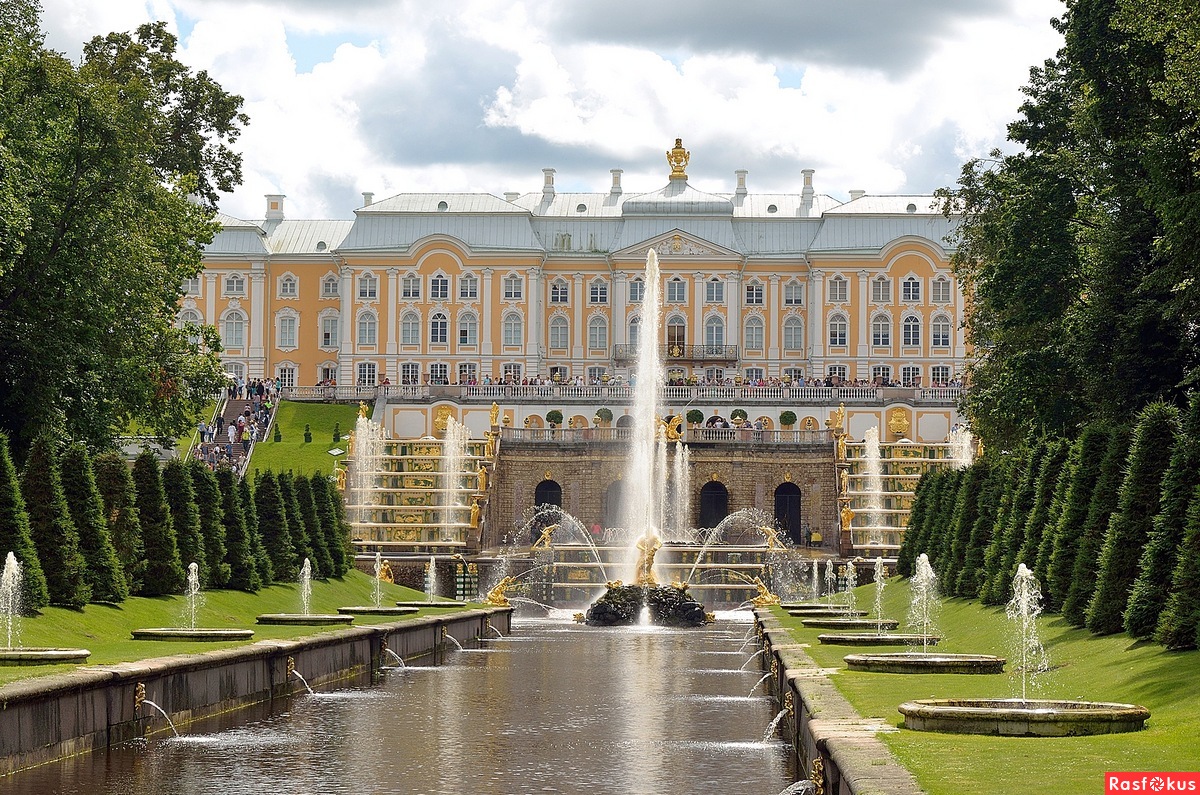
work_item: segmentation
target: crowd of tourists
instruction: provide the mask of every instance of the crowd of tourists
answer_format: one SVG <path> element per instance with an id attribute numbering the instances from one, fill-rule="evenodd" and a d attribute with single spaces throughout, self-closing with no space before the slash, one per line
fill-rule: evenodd
<path id="1" fill-rule="evenodd" d="M 225 411 L 215 416 L 211 423 L 203 420 L 197 426 L 199 442 L 194 448 L 193 456 L 213 470 L 220 466 L 230 466 L 240 474 L 244 474 L 252 445 L 265 436 L 278 400 L 279 383 L 270 379 L 255 379 L 248 382 L 239 377 L 231 380 L 227 390 Z M 234 416 L 226 418 L 231 408 L 241 403 L 241 408 Z"/>

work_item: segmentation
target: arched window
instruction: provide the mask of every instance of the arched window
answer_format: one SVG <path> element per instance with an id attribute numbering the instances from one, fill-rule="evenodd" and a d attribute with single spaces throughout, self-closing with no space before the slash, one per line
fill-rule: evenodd
<path id="1" fill-rule="evenodd" d="M 756 316 L 752 316 L 746 320 L 744 343 L 747 349 L 759 351 L 764 349 L 764 324 L 762 319 Z"/>
<path id="2" fill-rule="evenodd" d="M 669 280 L 666 285 L 666 301 L 669 303 L 686 303 L 687 299 L 687 284 L 680 277 L 676 276 Z"/>
<path id="3" fill-rule="evenodd" d="M 461 276 L 459 280 L 459 300 L 473 300 L 478 298 L 478 288 L 479 280 L 475 275 L 467 273 Z"/>
<path id="4" fill-rule="evenodd" d="M 904 303 L 919 303 L 921 300 L 921 282 L 916 276 L 907 276 L 902 283 L 902 299 Z"/>
<path id="5" fill-rule="evenodd" d="M 700 508 L 699 525 L 703 528 L 714 528 L 724 519 L 728 516 L 728 492 L 725 486 L 717 481 L 709 481 L 704 484 L 700 493 Z"/>
<path id="6" fill-rule="evenodd" d="M 829 345 L 832 347 L 845 347 L 847 344 L 847 331 L 848 325 L 845 316 L 838 314 L 834 314 L 829 321 Z"/>
<path id="7" fill-rule="evenodd" d="M 280 278 L 278 285 L 278 290 L 280 298 L 296 298 L 298 295 L 298 281 L 294 276 L 289 274 Z"/>
<path id="8" fill-rule="evenodd" d="M 372 273 L 364 273 L 359 277 L 358 284 L 358 298 L 361 300 L 373 300 L 377 298 L 378 280 Z"/>
<path id="9" fill-rule="evenodd" d="M 478 325 L 476 316 L 472 313 L 467 313 L 459 317 L 458 326 L 458 344 L 464 346 L 474 346 L 478 344 Z"/>
<path id="10" fill-rule="evenodd" d="M 608 304 L 608 284 L 601 279 L 596 279 L 591 282 L 589 286 L 589 304 Z"/>
<path id="11" fill-rule="evenodd" d="M 904 347 L 917 347 L 921 345 L 921 323 L 920 318 L 914 315 L 909 315 L 904 318 L 902 328 L 902 342 Z"/>
<path id="12" fill-rule="evenodd" d="M 891 281 L 887 276 L 879 275 L 871 283 L 871 299 L 873 303 L 884 304 L 891 302 Z"/>
<path id="13" fill-rule="evenodd" d="M 846 279 L 840 275 L 836 275 L 829 280 L 828 285 L 829 302 L 834 303 L 845 303 L 848 299 L 848 283 Z"/>
<path id="14" fill-rule="evenodd" d="M 243 295 L 245 292 L 245 277 L 240 274 L 234 273 L 226 276 L 224 283 L 224 291 L 226 295 Z"/>
<path id="15" fill-rule="evenodd" d="M 523 298 L 523 279 L 518 275 L 513 274 L 505 277 L 502 282 L 503 288 L 503 298 L 509 300 L 519 300 Z"/>
<path id="16" fill-rule="evenodd" d="M 502 332 L 502 345 L 510 347 L 523 345 L 523 322 L 521 316 L 515 312 L 510 312 L 504 316 Z"/>
<path id="17" fill-rule="evenodd" d="M 550 303 L 564 305 L 569 303 L 569 286 L 565 279 L 558 278 L 551 282 L 550 289 Z"/>
<path id="18" fill-rule="evenodd" d="M 931 345 L 935 348 L 948 348 L 951 343 L 951 324 L 949 318 L 944 315 L 938 315 L 933 318 L 931 325 Z"/>
<path id="19" fill-rule="evenodd" d="M 339 296 L 339 281 L 337 277 L 333 275 L 328 275 L 322 279 L 321 286 L 321 294 L 322 298 L 335 298 Z"/>
<path id="20" fill-rule="evenodd" d="M 943 276 L 938 276 L 933 281 L 931 285 L 931 297 L 932 303 L 943 305 L 950 304 L 952 300 L 951 284 L 949 279 Z"/>
<path id="21" fill-rule="evenodd" d="M 705 322 L 705 346 L 711 348 L 723 347 L 725 343 L 725 325 L 723 319 L 717 316 L 711 316 Z"/>
<path id="22" fill-rule="evenodd" d="M 227 349 L 242 349 L 245 344 L 245 331 L 246 317 L 239 311 L 233 311 L 224 317 L 222 340 L 223 346 Z"/>
<path id="23" fill-rule="evenodd" d="M 597 316 L 590 319 L 588 326 L 588 346 L 590 350 L 603 350 L 608 348 L 608 324 L 604 317 Z"/>
<path id="24" fill-rule="evenodd" d="M 553 349 L 564 350 L 569 347 L 569 323 L 565 317 L 559 315 L 551 318 L 549 329 L 549 347 Z"/>
<path id="25" fill-rule="evenodd" d="M 803 337 L 803 323 L 799 318 L 794 316 L 786 319 L 783 328 L 783 346 L 785 351 L 802 351 L 804 346 Z"/>
<path id="26" fill-rule="evenodd" d="M 365 346 L 375 346 L 377 339 L 377 319 L 373 313 L 365 313 L 358 318 L 358 330 L 357 335 L 358 345 Z"/>
<path id="27" fill-rule="evenodd" d="M 747 306 L 764 305 L 764 287 L 762 283 L 756 280 L 753 280 L 746 284 L 745 293 L 745 302 Z"/>
<path id="28" fill-rule="evenodd" d="M 872 345 L 876 347 L 883 347 L 890 346 L 891 319 L 886 316 L 881 314 L 875 316 L 872 320 Z"/>
<path id="29" fill-rule="evenodd" d="M 432 277 L 430 285 L 430 300 L 439 301 L 448 300 L 449 292 L 449 281 L 448 277 L 442 274 L 438 274 Z"/>
<path id="30" fill-rule="evenodd" d="M 796 484 L 789 482 L 783 482 L 776 488 L 774 496 L 774 517 L 779 527 L 790 540 L 798 544 L 810 542 L 811 538 L 805 534 L 803 526 L 802 494 L 800 488 Z"/>
<path id="31" fill-rule="evenodd" d="M 296 315 L 289 313 L 281 313 L 277 319 L 277 343 L 276 347 L 282 349 L 293 349 L 297 347 L 297 337 L 298 319 Z"/>
<path id="32" fill-rule="evenodd" d="M 421 320 L 419 314 L 415 312 L 405 312 L 401 319 L 401 345 L 414 346 L 420 344 L 420 332 Z"/>
<path id="33" fill-rule="evenodd" d="M 641 317 L 634 317 L 630 319 L 628 329 L 628 344 L 635 349 L 640 345 L 641 327 Z"/>
<path id="34" fill-rule="evenodd" d="M 202 318 L 199 312 L 193 309 L 187 309 L 180 312 L 177 322 L 177 328 L 183 328 L 190 324 L 194 325 L 198 325 L 202 324 Z"/>
<path id="35" fill-rule="evenodd" d="M 628 284 L 628 297 L 630 303 L 639 303 L 643 300 L 645 288 L 645 283 L 642 278 L 638 277 L 631 280 Z"/>
<path id="36" fill-rule="evenodd" d="M 685 319 L 677 315 L 673 315 L 668 319 L 667 326 L 667 344 L 669 348 L 675 348 L 686 344 L 686 323 Z"/>
<path id="37" fill-rule="evenodd" d="M 430 344 L 448 344 L 448 318 L 443 312 L 437 312 L 432 315 L 430 322 Z"/>

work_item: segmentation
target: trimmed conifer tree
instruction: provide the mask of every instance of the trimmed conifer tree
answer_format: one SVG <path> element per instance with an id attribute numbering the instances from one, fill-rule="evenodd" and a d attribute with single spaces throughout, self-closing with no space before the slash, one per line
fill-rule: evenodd
<path id="1" fill-rule="evenodd" d="M 62 488 L 56 460 L 49 439 L 41 436 L 32 443 L 21 480 L 21 489 L 28 513 L 31 533 L 47 583 L 50 604 L 71 608 L 80 608 L 90 600 L 91 590 L 86 578 L 86 563 L 80 550 L 78 534 L 70 515 Z"/>
<path id="2" fill-rule="evenodd" d="M 1044 535 L 1050 522 L 1054 497 L 1060 494 L 1059 485 L 1063 478 L 1063 471 L 1070 455 L 1071 445 L 1067 439 L 1050 439 L 1047 444 L 1038 473 L 1032 509 L 1024 527 L 1024 540 L 1014 559 L 1012 567 L 1007 573 L 1006 603 L 1011 596 L 1011 581 L 1015 575 L 1017 564 L 1024 563 L 1030 570 L 1035 570 Z"/>
<path id="3" fill-rule="evenodd" d="M 237 476 L 229 466 L 220 466 L 215 473 L 222 499 L 222 519 L 225 531 L 226 551 L 226 562 L 231 570 L 227 587 L 250 592 L 256 592 L 262 587 L 254 557 L 251 539 L 248 532 L 240 498 Z"/>
<path id="4" fill-rule="evenodd" d="M 245 517 L 248 534 L 259 579 L 263 586 L 268 585 L 274 581 L 273 567 L 260 533 L 257 514 L 253 492 L 248 478 L 242 477 L 238 481 L 239 494 Z"/>
<path id="5" fill-rule="evenodd" d="M 1127 427 L 1113 429 L 1088 509 L 1087 519 L 1078 541 L 1075 563 L 1063 602 L 1062 615 L 1072 626 L 1085 627 L 1088 606 L 1095 590 L 1099 559 L 1109 521 L 1116 508 L 1132 434 Z"/>
<path id="6" fill-rule="evenodd" d="M 296 569 L 300 569 L 305 559 L 309 560 L 312 574 L 315 579 L 322 579 L 326 574 L 320 571 L 318 559 L 309 537 L 309 533 L 304 522 L 294 487 L 294 479 L 291 472 L 282 472 L 277 474 L 277 482 L 284 507 L 289 529 L 292 533 L 293 546 L 296 553 Z"/>
<path id="7" fill-rule="evenodd" d="M 976 504 L 976 518 L 971 527 L 963 558 L 962 569 L 954 583 L 954 592 L 958 597 L 977 598 L 981 587 L 984 570 L 984 556 L 990 545 L 1006 483 L 1008 479 L 1008 470 L 1012 463 L 1012 455 L 1001 455 L 991 462 L 984 482 L 979 492 Z"/>
<path id="8" fill-rule="evenodd" d="M 1059 524 L 1063 513 L 1066 509 L 1066 503 L 1075 471 L 1078 469 L 1082 437 L 1066 442 L 1067 455 L 1051 500 L 1035 561 L 1032 567 L 1035 577 L 1041 585 L 1044 595 L 1048 588 L 1048 579 L 1049 568 Z"/>
<path id="9" fill-rule="evenodd" d="M 897 573 L 908 578 L 913 574 L 916 561 L 920 552 L 921 537 L 926 531 L 926 518 L 934 497 L 934 485 L 936 478 L 936 472 L 926 472 L 918 481 L 914 489 L 913 500 L 909 516 L 909 522 L 897 558 Z"/>
<path id="10" fill-rule="evenodd" d="M 63 490 L 69 512 L 78 534 L 80 550 L 85 562 L 85 573 L 93 602 L 121 603 L 129 596 L 128 584 L 110 535 L 108 524 L 105 520 L 103 502 L 97 487 L 91 459 L 84 445 L 77 442 L 68 446 L 60 460 Z"/>
<path id="11" fill-rule="evenodd" d="M 1085 427 L 1077 441 L 1074 466 L 1069 473 L 1069 481 L 1061 510 L 1053 530 L 1052 548 L 1045 576 L 1038 581 L 1043 583 L 1044 606 L 1048 611 L 1055 612 L 1061 610 L 1070 587 L 1078 549 L 1086 524 L 1094 490 L 1099 482 L 1101 469 L 1112 437 L 1112 428 L 1106 424 L 1097 422 Z"/>
<path id="12" fill-rule="evenodd" d="M 154 596 L 181 593 L 186 579 L 186 574 L 180 559 L 176 536 L 169 508 L 163 488 L 159 465 L 155 455 L 147 451 L 140 454 L 135 461 L 132 472 L 146 558 L 146 566 L 140 595 Z"/>
<path id="13" fill-rule="evenodd" d="M 328 547 L 326 534 L 320 522 L 309 478 L 301 475 L 295 477 L 293 483 L 296 499 L 309 541 L 313 546 L 315 558 L 312 562 L 314 569 L 319 569 L 321 578 L 337 577 L 338 573 Z"/>
<path id="14" fill-rule="evenodd" d="M 11 551 L 23 569 L 23 594 L 22 604 L 27 611 L 37 610 L 50 604 L 47 584 L 32 536 L 28 514 L 21 490 L 17 471 L 10 454 L 8 436 L 0 431 L 0 554 L 6 558 Z"/>
<path id="15" fill-rule="evenodd" d="M 941 483 L 937 491 L 937 499 L 931 517 L 931 521 L 927 521 L 928 532 L 923 535 L 923 550 L 927 555 L 932 567 L 940 572 L 941 564 L 940 554 L 945 544 L 945 540 L 950 531 L 949 527 L 951 522 L 961 480 L 959 470 L 941 470 L 939 479 Z"/>
<path id="16" fill-rule="evenodd" d="M 295 582 L 298 576 L 298 568 L 296 558 L 296 551 L 292 541 L 283 498 L 278 486 L 278 480 L 273 472 L 268 471 L 258 476 L 254 491 L 257 518 L 260 534 L 271 562 L 274 580 L 278 582 Z"/>
<path id="17" fill-rule="evenodd" d="M 222 497 L 215 474 L 202 462 L 192 459 L 188 464 L 200 526 L 200 534 L 204 541 L 205 566 L 200 569 L 201 581 L 204 588 L 226 588 L 230 577 L 230 567 L 226 560 L 226 545 L 222 509 Z"/>
<path id="18" fill-rule="evenodd" d="M 346 523 L 340 494 L 331 485 L 329 478 L 318 471 L 311 476 L 311 486 L 318 515 L 337 577 L 343 576 L 353 567 L 353 553 L 350 542 L 348 525 Z"/>
<path id="19" fill-rule="evenodd" d="M 1164 451 L 1171 450 L 1179 429 L 1179 413 L 1176 407 L 1160 402 L 1147 405 L 1140 413 L 1118 500 L 1118 508 L 1110 519 L 1100 557 L 1096 588 L 1088 607 L 1087 628 L 1095 634 L 1111 634 L 1122 630 L 1129 593 L 1137 574 L 1137 568 L 1152 527 L 1154 517 L 1159 511 L 1162 482 L 1169 460 Z"/>
<path id="20" fill-rule="evenodd" d="M 985 573 L 979 596 L 985 605 L 1002 605 L 1006 600 L 1005 571 L 1011 564 L 1015 569 L 1015 555 L 1023 539 L 1023 528 L 1031 508 L 1042 449 L 1041 439 L 1025 445 L 1019 470 L 1012 471 L 1011 490 L 1002 506 L 1003 523 L 996 527 L 985 560 Z"/>
<path id="21" fill-rule="evenodd" d="M 199 572 L 205 572 L 208 568 L 205 543 L 202 533 L 199 508 L 196 503 L 192 479 L 188 466 L 183 460 L 176 458 L 165 463 L 162 470 L 162 482 L 176 537 L 180 561 L 185 573 L 191 563 L 196 563 Z"/>
<path id="22" fill-rule="evenodd" d="M 954 593 L 954 587 L 964 566 L 971 531 L 978 516 L 979 499 L 982 491 L 985 487 L 990 470 L 990 462 L 986 459 L 979 459 L 972 463 L 964 472 L 956 500 L 949 533 L 946 537 L 946 545 L 941 556 L 943 562 L 940 576 L 942 581 L 947 584 L 946 589 L 947 593 Z"/>
<path id="23" fill-rule="evenodd" d="M 140 593 L 142 585 L 146 562 L 134 482 L 128 465 L 117 451 L 108 451 L 96 456 L 93 463 L 97 484 L 104 506 L 104 511 L 111 539 L 124 573 L 129 593 Z"/>
<path id="24" fill-rule="evenodd" d="M 1187 515 L 1183 539 L 1180 545 L 1176 567 L 1173 573 L 1170 592 L 1156 628 L 1155 640 L 1171 649 L 1196 648 L 1200 643 L 1200 485 L 1193 491 Z"/>
<path id="25" fill-rule="evenodd" d="M 1186 522 L 1189 503 L 1200 478 L 1200 394 L 1193 394 L 1186 417 L 1174 444 L 1169 465 L 1163 477 L 1159 513 L 1153 518 L 1151 531 L 1139 564 L 1139 570 L 1131 591 L 1124 618 L 1125 630 L 1136 638 L 1148 638 L 1153 635 L 1169 594 Z"/>

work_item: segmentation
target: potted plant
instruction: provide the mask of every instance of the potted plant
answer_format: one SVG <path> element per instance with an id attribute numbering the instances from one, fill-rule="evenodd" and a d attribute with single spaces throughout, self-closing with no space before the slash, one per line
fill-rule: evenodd
<path id="1" fill-rule="evenodd" d="M 552 409 L 546 413 L 545 418 L 548 423 L 553 427 L 561 427 L 563 419 L 563 415 L 561 411 L 557 409 Z"/>
<path id="2" fill-rule="evenodd" d="M 789 430 L 793 427 L 797 419 L 796 414 L 790 410 L 786 410 L 780 413 L 779 420 L 781 425 L 784 429 Z"/>
<path id="3" fill-rule="evenodd" d="M 703 411 L 696 409 L 690 409 L 686 415 L 686 419 L 690 426 L 696 427 L 703 423 L 705 418 Z"/>
<path id="4" fill-rule="evenodd" d="M 748 413 L 743 408 L 735 408 L 730 415 L 731 420 L 745 422 L 748 417 Z"/>
<path id="5" fill-rule="evenodd" d="M 595 412 L 595 417 L 601 427 L 607 427 L 613 418 L 613 414 L 611 410 L 606 407 L 601 407 Z"/>

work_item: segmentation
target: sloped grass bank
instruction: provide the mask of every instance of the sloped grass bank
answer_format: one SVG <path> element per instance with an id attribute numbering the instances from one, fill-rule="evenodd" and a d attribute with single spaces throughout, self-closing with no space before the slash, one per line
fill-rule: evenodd
<path id="1" fill-rule="evenodd" d="M 233 590 L 203 591 L 205 604 L 198 613 L 197 626 L 253 629 L 256 635 L 249 641 L 193 642 L 187 641 L 132 641 L 130 631 L 136 628 L 184 626 L 185 601 L 182 596 L 130 599 L 119 605 L 89 605 L 78 611 L 52 607 L 44 609 L 40 615 L 22 620 L 21 642 L 23 646 L 86 648 L 92 652 L 87 664 L 109 664 L 241 645 L 264 639 L 290 639 L 340 629 L 335 627 L 256 625 L 255 616 L 265 613 L 296 613 L 301 611 L 299 584 L 276 584 L 253 594 Z M 373 578 L 353 569 L 345 577 L 313 582 L 310 612 L 333 613 L 340 607 L 373 604 Z M 26 667 L 0 667 L 0 684 L 71 670 L 77 666 L 57 665 Z M 400 601 L 424 601 L 428 596 L 410 588 L 383 583 L 383 605 Z M 403 617 L 357 615 L 354 620 L 355 625 L 387 623 L 431 614 L 446 615 L 446 610 L 425 610 Z"/>
<path id="2" fill-rule="evenodd" d="M 1032 685 L 1028 697 L 1136 703 L 1152 711 L 1146 729 L 1137 733 L 1063 738 L 1000 738 L 903 730 L 881 737 L 930 795 L 1026 795 L 1037 792 L 1058 795 L 1093 795 L 1104 790 L 1105 771 L 1176 771 L 1200 769 L 1196 738 L 1200 736 L 1200 652 L 1169 652 L 1156 644 L 1137 642 L 1123 634 L 1101 637 L 1071 627 L 1055 615 L 1039 619 L 1039 632 L 1052 667 Z M 806 628 L 780 608 L 775 610 L 798 642 L 810 644 L 808 652 L 823 668 L 838 669 L 831 679 L 862 716 L 879 718 L 898 727 L 904 723 L 896 707 L 904 701 L 922 698 L 1020 698 L 1022 685 L 1012 658 L 1012 628 L 1002 609 L 986 608 L 973 601 L 954 599 L 943 601 L 938 624 L 942 640 L 935 649 L 940 652 L 993 654 L 1010 658 L 1004 675 L 903 675 L 847 671 L 842 658 L 848 653 L 897 651 L 896 647 L 851 648 L 820 644 L 816 636 L 825 631 Z M 907 581 L 892 579 L 885 590 L 884 617 L 904 621 L 911 600 Z M 866 585 L 857 590 L 858 606 L 873 604 L 874 585 Z"/>
<path id="3" fill-rule="evenodd" d="M 347 436 L 353 432 L 358 414 L 358 404 L 309 403 L 305 402 L 281 401 L 276 411 L 275 422 L 280 431 L 281 441 L 275 443 L 273 429 L 266 438 L 255 445 L 249 468 L 251 473 L 256 469 L 264 471 L 291 471 L 296 474 L 312 475 L 317 472 L 332 473 L 335 457 L 327 452 L 336 448 L 348 450 L 350 445 Z M 313 442 L 304 442 L 304 429 L 308 424 Z M 340 431 L 341 441 L 333 442 L 335 425 Z M 346 454 L 338 455 L 336 460 L 345 460 Z"/>

